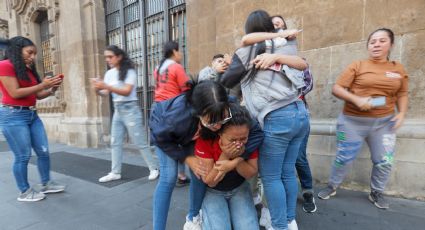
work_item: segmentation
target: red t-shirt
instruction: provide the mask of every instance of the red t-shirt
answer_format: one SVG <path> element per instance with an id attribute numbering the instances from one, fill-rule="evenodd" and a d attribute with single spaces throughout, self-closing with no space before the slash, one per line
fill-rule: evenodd
<path id="1" fill-rule="evenodd" d="M 195 145 L 195 155 L 202 158 L 209 159 L 213 159 L 215 163 L 218 160 L 222 152 L 219 145 L 219 137 L 215 140 L 205 140 L 201 138 L 198 138 Z M 224 178 L 214 187 L 215 190 L 224 191 L 230 191 L 240 186 L 246 179 L 240 175 L 236 170 L 232 170 L 226 174 Z M 250 155 L 249 159 L 254 159 L 258 158 L 258 149 Z"/>
<path id="2" fill-rule="evenodd" d="M 206 159 L 212 159 L 215 161 L 213 162 L 218 161 L 219 158 L 222 152 L 222 151 L 219 145 L 219 137 L 215 140 L 205 140 L 201 138 L 196 139 L 195 150 L 195 155 Z M 254 159 L 258 158 L 258 150 L 256 150 L 250 155 L 249 159 Z"/>
<path id="3" fill-rule="evenodd" d="M 0 80 L 0 90 L 2 95 L 1 98 L 1 103 L 4 104 L 10 105 L 27 106 L 34 106 L 36 103 L 36 94 L 29 95 L 29 96 L 17 99 L 12 98 L 5 87 L 3 85 Z M 4 61 L 0 61 L 0 77 L 15 77 L 16 79 L 16 75 L 14 67 L 10 60 L 2 60 Z M 21 88 L 30 87 L 38 84 L 35 76 L 34 76 L 29 68 L 27 68 L 27 73 L 30 78 L 30 81 L 26 81 L 17 79 L 18 83 Z"/>
<path id="4" fill-rule="evenodd" d="M 183 66 L 177 63 L 173 63 L 168 66 L 167 71 L 160 75 L 159 74 L 157 68 L 154 72 L 154 75 L 156 82 L 155 94 L 154 101 L 157 102 L 163 101 L 177 96 L 189 88 L 185 85 L 189 79 L 185 72 Z"/>

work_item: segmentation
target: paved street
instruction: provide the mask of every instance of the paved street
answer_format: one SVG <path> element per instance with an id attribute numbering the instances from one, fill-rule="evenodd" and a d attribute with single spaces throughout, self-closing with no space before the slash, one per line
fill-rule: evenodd
<path id="1" fill-rule="evenodd" d="M 1 147 L 0 158 L 0 230 L 12 230 L 19 229 L 32 230 L 41 229 L 45 230 L 56 229 L 123 229 L 152 229 L 151 217 L 152 213 L 152 195 L 157 182 L 150 182 L 144 177 L 111 187 L 107 187 L 91 182 L 64 174 L 52 172 L 53 179 L 68 186 L 65 193 L 48 195 L 46 200 L 34 203 L 22 203 L 16 201 L 18 193 L 11 169 L 13 158 L 11 153 Z M 305 214 L 298 205 L 297 219 L 300 230 L 307 229 L 327 230 L 338 229 L 356 229 L 369 230 L 383 229 L 387 230 L 414 229 L 424 229 L 425 223 L 425 202 L 414 201 L 396 198 L 390 198 L 392 204 L 390 209 L 385 211 L 376 209 L 367 199 L 367 193 L 339 190 L 336 197 L 328 201 L 322 201 L 316 198 L 319 210 L 313 214 Z M 168 224 L 168 229 L 182 229 L 188 204 L 188 187 L 174 189 Z M 61 152 L 100 159 L 109 160 L 109 149 L 81 149 L 58 144 L 50 144 L 52 155 Z M 144 163 L 139 155 L 127 150 L 124 159 L 125 163 L 144 167 Z M 29 179 L 31 184 L 36 184 L 39 180 L 37 169 L 34 165 L 29 164 Z M 99 174 L 107 173 L 106 171 Z"/>

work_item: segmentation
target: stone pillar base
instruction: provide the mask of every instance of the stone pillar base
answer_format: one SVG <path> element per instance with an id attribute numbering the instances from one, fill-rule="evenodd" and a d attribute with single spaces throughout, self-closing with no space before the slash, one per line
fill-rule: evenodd
<path id="1" fill-rule="evenodd" d="M 67 117 L 65 118 L 63 113 L 57 113 L 55 114 L 39 114 L 43 122 L 50 141 L 55 141 L 69 145 L 85 148 L 90 147 L 97 147 L 105 144 L 103 140 L 102 123 L 100 118 L 80 117 Z"/>

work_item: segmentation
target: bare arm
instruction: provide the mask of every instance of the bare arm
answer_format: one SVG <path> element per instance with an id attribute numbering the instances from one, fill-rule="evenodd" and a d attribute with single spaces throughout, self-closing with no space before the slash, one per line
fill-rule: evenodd
<path id="1" fill-rule="evenodd" d="M 204 183 L 211 187 L 214 187 L 218 182 L 219 181 L 214 181 L 214 179 L 220 171 L 213 169 L 214 164 L 214 160 L 213 159 L 209 159 L 197 157 L 202 164 L 205 165 L 206 168 L 208 172 L 206 175 L 202 176 L 201 177 Z"/>
<path id="2" fill-rule="evenodd" d="M 215 187 L 224 177 L 228 172 L 234 170 L 241 161 L 242 163 L 243 159 L 239 157 L 238 157 L 232 160 L 227 159 L 227 157 L 223 154 L 221 154 L 217 162 L 212 162 L 212 166 L 209 165 L 205 166 L 209 169 L 207 174 L 204 180 L 204 183 L 208 184 L 208 186 L 213 187 Z M 210 163 L 204 162 L 205 164 L 209 164 Z"/>
<path id="3" fill-rule="evenodd" d="M 242 161 L 237 165 L 236 169 L 238 173 L 246 179 L 248 179 L 252 177 L 257 174 L 258 170 L 258 168 L 257 163 L 258 159 L 250 159 L 246 161 Z"/>
<path id="4" fill-rule="evenodd" d="M 401 113 L 405 115 L 407 113 L 408 105 L 408 97 L 407 95 L 399 98 L 398 97 L 397 103 L 397 107 L 399 115 Z"/>
<path id="5" fill-rule="evenodd" d="M 126 84 L 122 87 L 119 88 L 108 85 L 103 81 L 98 79 L 93 79 L 92 82 L 92 84 L 96 91 L 98 95 L 104 96 L 111 92 L 114 93 L 124 96 L 129 96 L 131 93 L 134 86 L 130 84 Z"/>
<path id="6" fill-rule="evenodd" d="M 185 158 L 185 162 L 190 168 L 195 175 L 196 176 L 200 179 L 204 177 L 208 174 L 208 169 L 204 162 L 201 158 L 191 155 Z"/>
<path id="7" fill-rule="evenodd" d="M 301 57 L 289 55 L 275 54 L 264 53 L 260 55 L 259 55 L 253 60 L 250 62 L 255 65 L 256 68 L 265 69 L 266 69 L 270 66 L 275 63 L 279 63 L 299 70 L 303 70 L 307 68 L 308 66 L 304 59 L 301 58 Z"/>
<path id="8" fill-rule="evenodd" d="M 357 106 L 360 110 L 365 111 L 369 110 L 373 107 L 372 106 L 370 102 L 369 103 L 370 97 L 361 97 L 354 94 L 350 92 L 345 88 L 337 84 L 335 84 L 332 89 L 332 92 L 334 96 L 347 102 L 350 102 Z"/>
<path id="9" fill-rule="evenodd" d="M 395 122 L 393 129 L 398 129 L 402 124 L 404 120 L 405 116 L 407 112 L 408 106 L 408 95 L 400 97 L 397 100 L 397 105 L 398 113 L 392 120 L 392 121 L 396 121 Z"/>
<path id="10" fill-rule="evenodd" d="M 105 89 L 101 90 L 96 90 L 96 94 L 100 96 L 107 96 L 111 93 L 107 90 Z"/>
<path id="11" fill-rule="evenodd" d="M 243 36 L 241 41 L 241 45 L 242 47 L 252 45 L 256 43 L 262 42 L 266 40 L 274 39 L 275 38 L 280 37 L 280 34 L 278 33 L 259 32 L 258 32 L 254 33 L 250 33 Z"/>
<path id="12" fill-rule="evenodd" d="M 241 46 L 246 46 L 253 45 L 253 44 L 280 37 L 283 38 L 291 37 L 295 38 L 299 31 L 300 30 L 283 30 L 285 31 L 280 31 L 276 33 L 268 32 L 259 32 L 251 33 L 247 34 L 242 37 Z"/>
<path id="13" fill-rule="evenodd" d="M 0 80 L 7 91 L 12 98 L 17 99 L 26 97 L 35 94 L 37 94 L 37 98 L 38 97 L 38 93 L 44 90 L 60 84 L 62 80 L 58 77 L 48 78 L 44 78 L 42 82 L 39 84 L 29 87 L 20 87 L 18 81 L 15 77 L 0 77 Z"/>
<path id="14" fill-rule="evenodd" d="M 119 88 L 107 85 L 106 86 L 104 89 L 105 90 L 110 93 L 110 92 L 118 94 L 122 96 L 129 96 L 131 93 L 134 86 L 129 84 L 125 84 L 124 87 Z"/>
<path id="15" fill-rule="evenodd" d="M 37 99 L 40 99 L 38 100 L 46 98 L 54 94 L 55 91 L 51 90 L 54 88 L 50 88 L 49 90 L 45 90 L 37 92 L 37 96 L 36 94 Z"/>

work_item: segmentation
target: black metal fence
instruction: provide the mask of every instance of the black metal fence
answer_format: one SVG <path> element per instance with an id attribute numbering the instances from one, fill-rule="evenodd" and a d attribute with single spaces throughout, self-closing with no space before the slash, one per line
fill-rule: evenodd
<path id="1" fill-rule="evenodd" d="M 183 65 L 186 69 L 186 59 L 187 55 L 186 42 L 186 7 L 185 0 L 105 0 L 104 5 L 105 5 L 107 40 L 108 45 L 117 45 L 124 49 L 135 63 L 138 76 L 137 91 L 144 119 L 143 123 L 147 128 L 147 123 L 153 101 L 154 86 L 155 84 L 153 74 L 154 69 L 159 63 L 162 57 L 162 51 L 163 45 L 166 41 L 171 40 L 177 41 L 184 56 Z"/>

